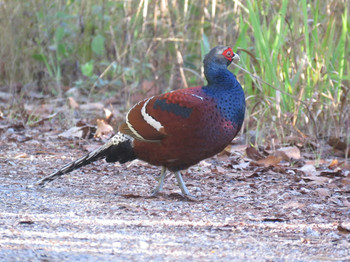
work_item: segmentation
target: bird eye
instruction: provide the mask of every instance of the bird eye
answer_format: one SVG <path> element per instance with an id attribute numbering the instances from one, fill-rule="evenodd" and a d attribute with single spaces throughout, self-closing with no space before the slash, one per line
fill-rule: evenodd
<path id="1" fill-rule="evenodd" d="M 231 55 L 231 51 L 229 51 L 225 54 L 230 57 L 231 57 L 232 53 Z"/>

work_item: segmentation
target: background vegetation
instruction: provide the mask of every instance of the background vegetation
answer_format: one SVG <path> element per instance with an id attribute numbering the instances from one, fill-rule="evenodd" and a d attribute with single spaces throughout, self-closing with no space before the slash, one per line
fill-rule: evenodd
<path id="1" fill-rule="evenodd" d="M 258 138 L 256 143 L 289 143 L 293 141 L 318 141 L 332 136 L 343 139 L 349 148 L 350 140 L 350 89 L 349 4 L 344 0 L 283 0 L 279 1 L 257 0 L 205 0 L 201 1 L 181 0 L 103 0 L 99 1 L 85 0 L 28 0 L 0 1 L 0 89 L 10 91 L 17 97 L 25 98 L 22 92 L 34 89 L 52 98 L 67 96 L 66 91 L 73 88 L 78 89 L 81 96 L 75 97 L 76 101 L 86 96 L 92 101 L 117 96 L 122 98 L 118 106 L 126 111 L 132 102 L 130 96 L 135 93 L 160 92 L 204 83 L 201 66 L 203 57 L 210 48 L 220 43 L 231 46 L 242 56 L 239 66 L 246 70 L 231 67 L 244 87 L 247 99 L 247 116 L 244 130 L 255 130 L 247 134 Z M 21 99 L 14 99 L 5 110 L 14 110 Z M 151 84 L 147 90 L 143 87 L 146 80 Z"/>

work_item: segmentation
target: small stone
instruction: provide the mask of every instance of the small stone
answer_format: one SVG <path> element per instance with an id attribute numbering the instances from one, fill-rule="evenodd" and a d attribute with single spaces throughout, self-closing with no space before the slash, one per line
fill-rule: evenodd
<path id="1" fill-rule="evenodd" d="M 320 233 L 316 231 L 309 227 L 306 228 L 306 233 L 308 236 L 315 237 L 320 237 Z"/>
<path id="2" fill-rule="evenodd" d="M 327 235 L 330 239 L 331 238 L 334 240 L 339 240 L 340 238 L 340 237 L 337 233 L 333 232 L 331 232 Z"/>

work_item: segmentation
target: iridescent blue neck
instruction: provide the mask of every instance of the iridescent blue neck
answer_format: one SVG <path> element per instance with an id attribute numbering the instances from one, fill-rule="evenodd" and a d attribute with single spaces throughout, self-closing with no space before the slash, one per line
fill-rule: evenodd
<path id="1" fill-rule="evenodd" d="M 203 91 L 209 96 L 213 98 L 217 106 L 220 111 L 222 116 L 227 120 L 229 120 L 234 123 L 240 128 L 243 122 L 245 109 L 245 98 L 243 90 L 240 84 L 235 77 L 227 68 L 223 66 L 218 65 L 216 66 L 210 66 L 205 69 L 205 74 L 209 85 L 202 87 Z"/>
<path id="2" fill-rule="evenodd" d="M 204 73 L 208 82 L 208 86 L 202 87 L 210 92 L 207 93 L 214 93 L 230 89 L 234 89 L 237 88 L 241 89 L 241 86 L 235 77 L 232 72 L 229 71 L 225 65 L 221 65 L 216 64 L 209 66 L 205 67 Z"/>
<path id="3" fill-rule="evenodd" d="M 241 87 L 233 74 L 229 71 L 225 65 L 219 65 L 215 64 L 217 65 L 213 65 L 205 67 L 204 73 L 208 82 L 207 88 L 213 89 L 217 89 L 223 90 L 233 88 L 237 85 Z"/>

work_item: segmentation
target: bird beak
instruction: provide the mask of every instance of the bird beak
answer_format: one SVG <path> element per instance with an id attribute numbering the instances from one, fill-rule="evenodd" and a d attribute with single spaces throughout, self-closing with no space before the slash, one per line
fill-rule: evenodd
<path id="1" fill-rule="evenodd" d="M 236 63 L 240 61 L 240 56 L 236 53 L 234 53 L 234 56 L 232 58 L 233 62 Z"/>

